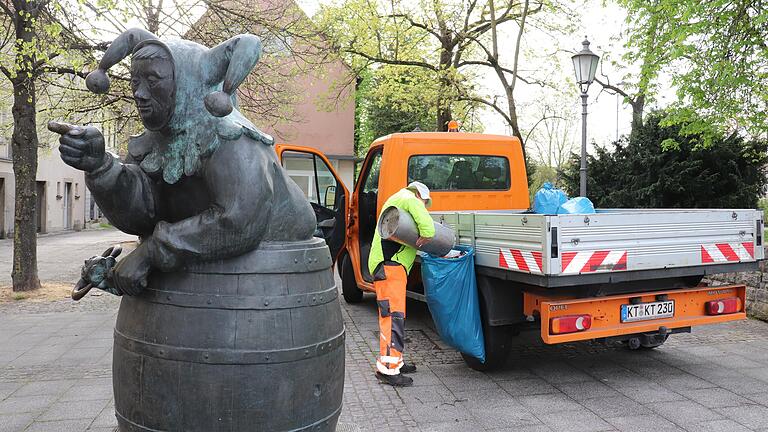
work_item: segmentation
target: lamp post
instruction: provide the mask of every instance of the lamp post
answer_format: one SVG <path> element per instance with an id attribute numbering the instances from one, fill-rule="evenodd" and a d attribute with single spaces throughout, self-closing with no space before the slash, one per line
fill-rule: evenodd
<path id="1" fill-rule="evenodd" d="M 586 149 L 587 137 L 586 133 L 587 123 L 587 101 L 589 85 L 593 82 L 600 57 L 594 53 L 589 48 L 590 43 L 586 38 L 582 43 L 583 49 L 572 57 L 576 76 L 576 80 L 580 87 L 582 103 L 582 138 L 581 155 L 580 178 L 580 196 L 586 197 L 586 176 L 587 172 L 586 155 Z"/>

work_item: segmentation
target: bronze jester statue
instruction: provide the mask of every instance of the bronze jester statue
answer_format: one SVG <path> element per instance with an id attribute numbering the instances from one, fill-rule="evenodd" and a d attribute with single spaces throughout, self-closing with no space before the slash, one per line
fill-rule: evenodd
<path id="1" fill-rule="evenodd" d="M 87 76 L 86 85 L 92 92 L 103 93 L 110 87 L 107 69 L 131 55 L 131 88 L 145 132 L 129 139 L 128 154 L 123 162 L 105 152 L 103 135 L 96 128 L 51 123 L 48 128 L 60 134 L 60 155 L 67 164 L 86 172 L 86 184 L 100 208 L 114 226 L 141 239 L 139 246 L 114 266 L 105 285 L 123 296 L 115 331 L 113 370 L 116 412 L 121 431 L 197 431 L 334 430 L 340 412 L 344 370 L 344 330 L 328 250 L 323 241 L 312 236 L 317 224 L 310 204 L 279 163 L 273 147 L 273 138 L 259 130 L 236 109 L 236 90 L 259 60 L 262 45 L 256 36 L 244 34 L 232 38 L 210 49 L 188 40 L 161 40 L 144 30 L 132 29 L 120 35 L 109 47 L 96 70 Z"/>

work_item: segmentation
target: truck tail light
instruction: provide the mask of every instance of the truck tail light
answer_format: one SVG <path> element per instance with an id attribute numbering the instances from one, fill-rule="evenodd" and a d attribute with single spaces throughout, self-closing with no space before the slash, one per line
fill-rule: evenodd
<path id="1" fill-rule="evenodd" d="M 591 323 L 592 319 L 591 315 L 585 314 L 580 315 L 571 315 L 551 318 L 550 323 L 551 334 L 561 334 L 578 332 L 587 330 L 591 328 Z"/>
<path id="2" fill-rule="evenodd" d="M 730 298 L 722 299 L 710 301 L 706 303 L 706 311 L 708 315 L 718 315 L 735 313 L 741 311 L 742 305 L 741 299 L 737 297 Z"/>

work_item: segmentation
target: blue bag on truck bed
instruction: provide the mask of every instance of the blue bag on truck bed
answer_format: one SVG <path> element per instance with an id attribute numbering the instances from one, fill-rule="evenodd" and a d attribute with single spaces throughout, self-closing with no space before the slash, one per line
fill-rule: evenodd
<path id="1" fill-rule="evenodd" d="M 560 205 L 557 211 L 557 214 L 595 214 L 596 212 L 593 203 L 588 198 L 584 197 L 576 197 L 571 199 Z"/>
<path id="2" fill-rule="evenodd" d="M 534 201 L 532 211 L 538 214 L 557 214 L 560 206 L 568 200 L 567 195 L 562 190 L 555 188 L 551 183 L 547 182 L 537 191 L 534 197 Z"/>
<path id="3" fill-rule="evenodd" d="M 474 250 L 470 247 L 455 245 L 455 249 L 467 253 L 456 258 L 446 258 L 436 257 L 423 253 L 421 254 L 421 270 L 427 304 L 438 332 L 443 341 L 464 354 L 478 358 L 481 362 L 485 362 L 485 352 L 474 264 Z"/>

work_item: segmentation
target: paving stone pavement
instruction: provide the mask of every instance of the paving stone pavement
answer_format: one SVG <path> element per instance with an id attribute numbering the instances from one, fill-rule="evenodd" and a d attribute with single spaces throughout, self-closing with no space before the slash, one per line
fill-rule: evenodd
<path id="1" fill-rule="evenodd" d="M 423 303 L 407 302 L 406 360 L 418 364 L 414 387 L 398 389 L 378 384 L 373 374 L 373 358 L 378 345 L 374 297 L 367 295 L 361 304 L 342 306 L 347 331 L 344 405 L 338 432 L 383 431 L 686 431 L 690 432 L 751 431 L 768 432 L 768 323 L 754 320 L 698 328 L 691 334 L 673 335 L 665 345 L 655 350 L 630 352 L 620 346 L 583 343 L 547 346 L 537 340 L 536 332 L 524 332 L 516 340 L 512 356 L 503 370 L 491 373 L 476 372 L 465 367 L 459 355 L 439 340 Z M 91 305 L 82 309 L 61 301 L 36 309 L 0 304 L 0 432 L 79 431 L 113 432 L 116 426 L 111 381 L 111 342 L 118 301 L 110 296 L 83 299 Z"/>

